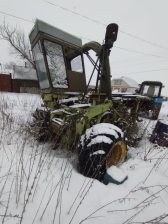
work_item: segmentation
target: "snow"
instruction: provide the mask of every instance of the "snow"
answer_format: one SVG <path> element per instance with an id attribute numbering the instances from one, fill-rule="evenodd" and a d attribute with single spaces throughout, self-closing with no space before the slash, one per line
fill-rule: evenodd
<path id="1" fill-rule="evenodd" d="M 72 98 L 65 99 L 61 99 L 60 98 L 59 103 L 65 103 L 78 101 L 80 99 L 77 97 L 70 97 Z"/>
<path id="2" fill-rule="evenodd" d="M 139 95 L 135 95 L 131 94 L 129 95 L 129 94 L 125 96 L 127 97 L 133 97 L 146 98 L 150 99 L 150 97 Z"/>
<path id="3" fill-rule="evenodd" d="M 29 94 L 0 93 L 0 223 L 11 224 L 50 224 L 54 223 L 67 224 L 100 224 L 104 223 L 108 224 L 115 223 L 120 224 L 125 223 L 153 223 L 149 220 L 155 219 L 155 223 L 168 223 L 168 217 L 158 218 L 167 213 L 168 203 L 168 149 L 149 142 L 149 138 L 157 121 L 145 119 L 139 125 L 143 133 L 143 139 L 139 142 L 138 146 L 133 148 L 128 147 L 129 156 L 126 162 L 118 165 L 119 169 L 128 175 L 128 179 L 121 185 L 110 184 L 106 185 L 96 180 L 85 177 L 77 171 L 77 155 L 65 149 L 52 150 L 53 146 L 51 142 L 45 143 L 38 143 L 31 133 L 32 129 L 30 128 L 29 124 L 32 119 L 31 114 L 42 104 L 40 96 Z M 161 115 L 166 117 L 168 110 L 168 102 L 164 102 L 161 111 Z M 105 131 L 109 124 L 103 124 Z M 120 178 L 118 173 L 117 178 Z"/>
<path id="4" fill-rule="evenodd" d="M 160 122 L 165 124 L 168 125 L 168 111 L 167 104 L 168 102 L 163 102 L 162 105 L 161 111 L 160 111 L 158 119 Z"/>
<path id="5" fill-rule="evenodd" d="M 72 95 L 78 95 L 82 93 L 77 92 L 64 92 L 65 94 Z"/>
<path id="6" fill-rule="evenodd" d="M 121 135 L 122 138 L 123 136 L 123 131 L 122 133 L 121 129 L 114 125 L 106 123 L 102 123 L 100 124 L 94 125 L 89 129 L 86 130 L 86 138 L 88 139 L 92 132 L 93 137 L 94 135 L 105 134 L 114 135 L 116 139 L 117 138 L 119 137 L 117 133 L 118 131 Z"/>
<path id="7" fill-rule="evenodd" d="M 89 147 L 94 144 L 97 144 L 98 142 L 98 144 L 103 142 L 109 144 L 111 144 L 113 141 L 109 138 L 105 136 L 97 136 L 91 140 L 91 142 L 86 146 Z"/>
<path id="8" fill-rule="evenodd" d="M 60 112 L 65 110 L 63 109 L 58 109 L 53 111 L 51 112 L 53 113 L 55 113 Z"/>
<path id="9" fill-rule="evenodd" d="M 107 173 L 115 180 L 119 182 L 121 182 L 125 179 L 127 175 L 122 170 L 115 166 L 111 166 L 111 167 L 107 169 Z"/>
<path id="10" fill-rule="evenodd" d="M 102 150 L 99 150 L 95 152 L 90 154 L 90 158 L 92 155 L 104 154 L 106 153 Z"/>
<path id="11" fill-rule="evenodd" d="M 119 136 L 116 131 L 108 128 L 100 128 L 102 129 L 97 129 L 92 131 L 92 134 L 95 135 L 105 134 L 114 135 L 116 139 L 117 138 L 119 137 Z"/>
<path id="12" fill-rule="evenodd" d="M 111 92 L 113 93 L 118 93 L 119 92 L 118 89 L 116 89 Z"/>
<path id="13" fill-rule="evenodd" d="M 112 94 L 125 95 L 129 94 L 128 95 L 130 94 L 131 96 L 131 94 L 134 95 L 130 92 L 119 92 L 118 89 L 116 89 L 112 91 Z"/>
<path id="14" fill-rule="evenodd" d="M 54 118 L 53 117 L 52 121 L 62 126 L 63 124 L 63 120 L 62 119 Z"/>
<path id="15" fill-rule="evenodd" d="M 89 104 L 76 104 L 69 107 L 74 108 L 78 108 L 87 107 L 91 107 L 93 105 Z"/>

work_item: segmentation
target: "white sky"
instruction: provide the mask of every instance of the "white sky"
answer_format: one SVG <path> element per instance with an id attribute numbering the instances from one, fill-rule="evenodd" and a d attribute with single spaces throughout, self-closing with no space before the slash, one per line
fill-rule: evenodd
<path id="1" fill-rule="evenodd" d="M 111 54 L 110 59 L 112 78 L 120 77 L 123 75 L 134 79 L 139 83 L 146 80 L 161 81 L 165 86 L 162 92 L 164 95 L 168 95 L 168 23 L 168 0 L 106 0 L 102 1 L 96 0 L 47 0 L 50 2 L 98 21 L 104 24 L 117 23 L 120 30 L 163 47 L 161 48 L 139 40 L 121 32 L 118 33 L 118 38 L 114 45 L 114 46 L 150 54 L 157 55 L 158 57 L 133 52 L 117 48 L 113 48 Z M 49 4 L 41 0 L 0 0 L 0 12 L 11 14 L 28 20 L 33 21 L 37 18 L 42 20 L 74 35 L 87 38 L 98 42 L 102 42 L 105 35 L 106 27 L 102 25 L 73 14 L 67 11 Z M 28 35 L 33 26 L 33 23 L 20 20 L 0 13 L 1 24 L 4 19 L 11 25 L 23 28 Z M 0 39 L 0 62 L 2 65 L 9 61 L 13 61 L 17 60 L 10 56 L 7 43 Z M 86 69 L 87 81 L 91 72 L 91 67 L 87 62 L 85 68 Z M 82 39 L 83 44 L 89 41 L 85 39 Z M 149 71 L 151 70 L 159 70 L 161 71 L 142 72 L 143 71 Z M 95 84 L 95 77 L 90 84 Z"/>

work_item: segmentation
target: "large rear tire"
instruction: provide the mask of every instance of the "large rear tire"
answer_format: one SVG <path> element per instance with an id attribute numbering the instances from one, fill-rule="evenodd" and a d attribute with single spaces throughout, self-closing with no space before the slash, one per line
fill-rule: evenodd
<path id="1" fill-rule="evenodd" d="M 123 134 L 121 130 L 117 127 L 114 125 L 107 123 L 103 123 L 95 125 L 91 128 L 86 130 L 85 134 L 81 136 L 80 143 L 78 148 L 79 162 L 79 171 L 85 176 L 97 179 L 100 181 L 102 181 L 105 174 L 107 168 L 120 162 L 125 158 L 126 158 L 126 145 L 123 140 Z"/>

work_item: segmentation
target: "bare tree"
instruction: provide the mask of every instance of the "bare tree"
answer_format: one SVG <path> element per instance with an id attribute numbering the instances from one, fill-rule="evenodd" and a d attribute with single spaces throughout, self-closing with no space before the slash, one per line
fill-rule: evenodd
<path id="1" fill-rule="evenodd" d="M 14 28 L 5 23 L 5 21 L 4 20 L 3 25 L 0 25 L 0 40 L 5 40 L 9 43 L 10 47 L 10 53 L 14 56 L 18 58 L 23 59 L 28 64 L 35 68 L 35 65 L 31 55 L 29 41 L 23 30 L 16 28 Z"/>
<path id="2" fill-rule="evenodd" d="M 5 63 L 4 68 L 7 69 L 11 69 L 9 70 L 13 69 L 13 65 L 16 65 L 16 63 L 12 61 L 7 62 L 9 63 Z"/>

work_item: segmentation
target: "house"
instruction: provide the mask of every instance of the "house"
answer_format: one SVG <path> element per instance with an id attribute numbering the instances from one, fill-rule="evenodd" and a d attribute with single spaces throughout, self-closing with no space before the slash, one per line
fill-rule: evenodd
<path id="1" fill-rule="evenodd" d="M 38 80 L 36 72 L 36 70 L 32 68 L 28 67 L 18 66 L 14 65 L 12 70 L 11 73 L 7 74 L 8 73 L 0 74 L 0 91 L 14 92 L 19 93 L 40 93 L 40 89 Z"/>
<path id="2" fill-rule="evenodd" d="M 38 80 L 37 76 L 36 71 L 34 68 L 28 67 L 19 66 L 13 65 L 13 73 L 12 77 L 13 81 L 13 92 L 24 93 L 40 93 L 39 83 Z"/>
<path id="3" fill-rule="evenodd" d="M 111 83 L 111 87 L 112 91 L 117 90 L 117 88 L 119 92 L 124 92 L 135 93 L 135 90 L 139 89 L 139 87 L 138 83 L 134 80 L 130 78 L 123 76 L 119 78 L 112 79 Z"/>
<path id="4" fill-rule="evenodd" d="M 94 93 L 95 91 L 95 86 L 91 85 L 89 85 L 87 91 L 89 93 Z"/>

